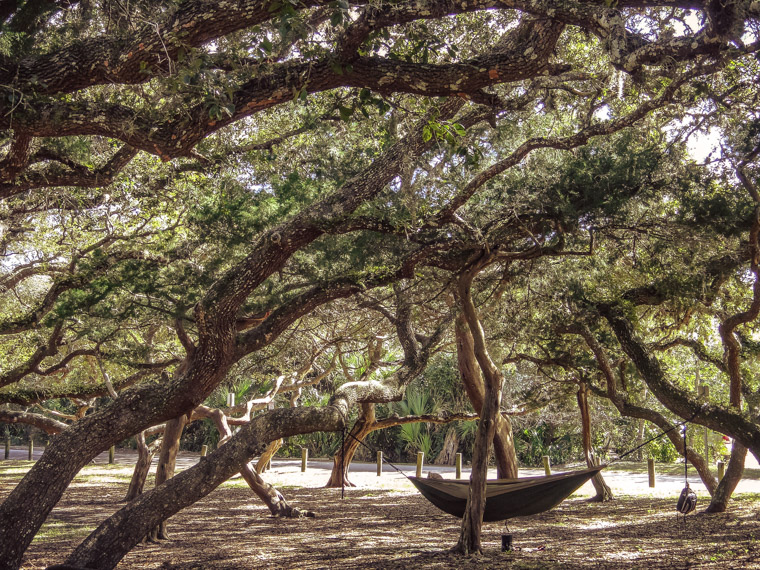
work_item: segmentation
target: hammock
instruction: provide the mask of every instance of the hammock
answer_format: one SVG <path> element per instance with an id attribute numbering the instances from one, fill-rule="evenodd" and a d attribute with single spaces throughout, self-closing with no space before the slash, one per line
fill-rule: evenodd
<path id="1" fill-rule="evenodd" d="M 504 520 L 515 517 L 532 515 L 546 511 L 556 506 L 605 467 L 597 466 L 589 469 L 546 476 L 510 479 L 487 480 L 486 493 L 486 502 L 483 520 L 487 522 Z M 469 480 L 446 480 L 408 477 L 424 497 L 437 507 L 447 513 L 461 518 L 464 514 L 469 488 Z"/>

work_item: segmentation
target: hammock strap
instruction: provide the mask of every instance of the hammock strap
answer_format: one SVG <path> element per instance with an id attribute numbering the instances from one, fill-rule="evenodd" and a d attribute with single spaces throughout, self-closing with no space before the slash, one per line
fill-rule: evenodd
<path id="1" fill-rule="evenodd" d="M 382 461 L 390 466 L 402 475 L 411 481 L 411 478 L 405 473 L 391 462 L 386 460 L 383 453 Z M 371 452 L 376 452 L 365 443 L 357 438 L 348 430 L 348 436 L 355 440 L 359 444 L 364 447 Z M 344 429 L 344 434 L 346 433 Z"/>
<path id="2" fill-rule="evenodd" d="M 680 422 L 676 422 L 674 425 L 667 429 L 662 431 L 653 437 L 650 438 L 641 444 L 622 454 L 615 459 L 609 462 L 608 465 L 621 460 L 625 457 L 640 449 L 649 443 L 672 431 L 679 426 L 684 426 L 684 457 L 686 462 L 687 451 L 686 447 L 685 430 L 686 424 L 691 422 L 698 415 L 701 409 L 696 412 L 688 419 Z"/>

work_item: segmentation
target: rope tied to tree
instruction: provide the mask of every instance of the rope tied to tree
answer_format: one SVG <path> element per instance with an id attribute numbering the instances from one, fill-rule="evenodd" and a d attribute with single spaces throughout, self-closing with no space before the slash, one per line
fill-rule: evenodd
<path id="1" fill-rule="evenodd" d="M 685 433 L 686 424 L 690 423 L 702 410 L 702 407 L 688 419 L 681 422 L 676 422 L 674 425 L 650 438 L 641 444 L 624 453 L 619 455 L 616 459 L 610 461 L 607 465 L 614 463 L 635 452 L 653 441 L 674 430 L 681 426 L 683 427 Z M 686 462 L 686 441 L 684 438 L 684 457 Z"/>
<path id="2" fill-rule="evenodd" d="M 383 454 L 382 461 L 390 466 L 394 469 L 399 473 L 411 481 L 411 478 L 407 475 L 400 469 L 391 462 L 386 459 Z M 359 444 L 371 452 L 375 454 L 375 451 L 361 440 L 357 439 L 349 430 L 348 435 L 350 437 Z M 344 438 L 345 436 L 345 429 L 344 431 Z"/>

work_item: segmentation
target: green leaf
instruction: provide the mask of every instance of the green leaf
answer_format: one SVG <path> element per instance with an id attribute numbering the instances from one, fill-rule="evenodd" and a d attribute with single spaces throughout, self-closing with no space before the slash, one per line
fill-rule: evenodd
<path id="1" fill-rule="evenodd" d="M 352 115 L 353 115 L 354 109 L 340 105 L 339 108 L 339 112 L 340 116 L 343 121 L 349 121 Z"/>

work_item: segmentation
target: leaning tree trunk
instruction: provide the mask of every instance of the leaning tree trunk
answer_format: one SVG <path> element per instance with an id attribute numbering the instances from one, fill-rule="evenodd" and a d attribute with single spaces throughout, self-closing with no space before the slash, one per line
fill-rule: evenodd
<path id="1" fill-rule="evenodd" d="M 207 495 L 234 474 L 241 471 L 242 467 L 250 458 L 263 452 L 268 442 L 281 437 L 286 437 L 318 430 L 335 431 L 342 428 L 345 408 L 333 405 L 325 408 L 309 408 L 281 409 L 256 417 L 228 442 L 191 467 L 179 473 L 164 484 L 144 493 L 101 523 L 68 557 L 65 563 L 79 567 L 106 570 L 114 567 L 143 537 L 164 520 Z"/>
<path id="2" fill-rule="evenodd" d="M 719 483 L 706 512 L 713 513 L 725 512 L 730 499 L 743 474 L 745 461 L 747 452 L 747 448 L 734 441 L 726 472 L 723 478 Z"/>
<path id="3" fill-rule="evenodd" d="M 185 426 L 190 418 L 188 413 L 177 418 L 167 421 L 159 455 L 159 460 L 155 478 L 155 486 L 157 487 L 175 475 L 176 464 L 176 459 L 179 449 L 181 436 Z M 169 538 L 165 520 L 149 534 L 148 539 L 152 541 Z"/>
<path id="4" fill-rule="evenodd" d="M 588 467 L 594 467 L 598 464 L 594 459 L 592 450 L 591 439 L 591 424 L 589 407 L 588 402 L 588 386 L 585 382 L 581 382 L 577 394 L 577 400 L 581 414 L 582 432 L 582 442 L 584 454 Z M 596 496 L 592 498 L 592 501 L 603 502 L 613 500 L 614 497 L 610 488 L 605 481 L 600 471 L 592 479 L 592 483 L 596 491 Z"/>
<path id="5" fill-rule="evenodd" d="M 266 449 L 259 458 L 255 466 L 256 472 L 260 474 L 266 472 L 269 468 L 270 460 L 283 444 L 283 439 L 277 439 L 277 440 L 270 442 Z"/>
<path id="6" fill-rule="evenodd" d="M 367 435 L 373 431 L 373 427 L 376 423 L 375 410 L 375 405 L 370 403 L 362 403 L 359 416 L 342 445 L 334 456 L 334 463 L 330 478 L 325 486 L 327 488 L 338 488 L 344 486 L 354 487 L 355 485 L 349 481 L 348 476 L 349 468 L 354 455 L 360 444 Z"/>
<path id="7" fill-rule="evenodd" d="M 270 510 L 271 514 L 276 517 L 291 518 L 296 518 L 301 516 L 314 517 L 314 513 L 307 510 L 301 510 L 290 505 L 282 494 L 274 487 L 262 479 L 251 462 L 247 462 L 241 469 L 240 474 L 254 492 L 266 505 Z"/>
<path id="8" fill-rule="evenodd" d="M 484 399 L 484 383 L 475 353 L 472 334 L 463 315 L 461 315 L 456 319 L 455 328 L 458 366 L 465 390 L 476 413 L 480 414 Z M 497 465 L 497 478 L 518 478 L 518 466 L 511 423 L 508 418 L 498 414 L 495 420 L 494 452 Z"/>
<path id="9" fill-rule="evenodd" d="M 266 504 L 273 516 L 282 517 L 315 516 L 309 511 L 303 511 L 290 506 L 282 494 L 274 487 L 261 478 L 258 471 L 251 462 L 246 462 L 241 466 L 240 474 L 255 494 Z M 219 447 L 223 447 L 233 436 L 228 416 L 221 410 L 199 405 L 193 412 L 194 416 L 207 418 L 213 421 L 220 435 Z M 271 450 L 272 455 L 281 444 L 282 438 L 268 443 L 266 453 Z"/>
<path id="10" fill-rule="evenodd" d="M 161 439 L 158 439 L 150 444 L 146 444 L 145 435 L 145 431 L 140 431 L 136 437 L 137 443 L 138 459 L 135 466 L 128 490 L 124 500 L 131 501 L 143 492 L 144 487 L 150 468 L 154 456 L 160 445 Z"/>

